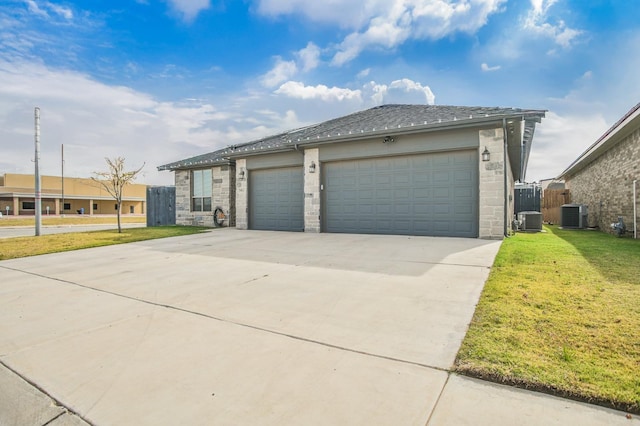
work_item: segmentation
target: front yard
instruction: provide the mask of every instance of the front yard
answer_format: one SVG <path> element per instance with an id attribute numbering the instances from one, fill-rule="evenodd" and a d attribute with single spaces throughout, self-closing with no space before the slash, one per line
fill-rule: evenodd
<path id="1" fill-rule="evenodd" d="M 468 332 L 457 357 L 455 368 L 459 373 L 596 403 L 640 414 L 640 241 L 627 238 L 617 238 L 597 231 L 563 230 L 553 227 L 545 227 L 546 232 L 533 234 L 519 233 L 504 242 L 496 259 Z"/>

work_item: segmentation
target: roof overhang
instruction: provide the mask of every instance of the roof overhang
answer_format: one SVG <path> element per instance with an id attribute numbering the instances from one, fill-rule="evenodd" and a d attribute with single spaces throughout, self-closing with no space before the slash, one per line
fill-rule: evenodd
<path id="1" fill-rule="evenodd" d="M 617 122 L 609 129 L 593 144 L 585 151 L 566 169 L 558 177 L 558 179 L 565 179 L 574 175 L 592 163 L 594 160 L 631 134 L 635 130 L 640 128 L 640 102 L 628 112 Z"/>
<path id="2" fill-rule="evenodd" d="M 507 137 L 507 150 L 511 166 L 513 177 L 515 181 L 524 182 L 526 178 L 526 173 L 532 144 L 535 131 L 536 123 L 540 123 L 545 113 L 537 115 L 521 116 L 504 119 L 504 130 Z"/>
<path id="3" fill-rule="evenodd" d="M 230 160 L 248 156 L 282 152 L 294 150 L 303 150 L 307 148 L 314 148 L 322 145 L 350 141 L 357 141 L 388 136 L 397 136 L 421 133 L 427 133 L 445 131 L 457 129 L 476 128 L 481 129 L 502 127 L 504 122 L 514 122 L 525 121 L 525 136 L 518 138 L 517 143 L 511 140 L 511 144 L 516 143 L 517 155 L 513 156 L 518 159 L 518 170 L 522 170 L 520 164 L 522 160 L 528 161 L 530 148 L 536 123 L 540 122 L 545 115 L 545 111 L 537 111 L 533 113 L 479 117 L 450 121 L 393 128 L 379 129 L 365 132 L 331 135 L 324 137 L 309 138 L 303 139 L 298 138 L 288 140 L 285 145 L 274 149 L 264 149 L 250 145 L 235 149 L 230 149 L 226 154 Z M 521 141 L 526 141 L 526 156 L 521 157 Z"/>
<path id="4" fill-rule="evenodd" d="M 357 141 L 389 136 L 396 136 L 473 128 L 481 129 L 505 127 L 507 137 L 510 164 L 511 163 L 515 180 L 523 180 L 528 162 L 535 126 L 545 116 L 546 110 L 515 110 L 511 112 L 489 113 L 482 115 L 471 115 L 464 117 L 457 117 L 412 123 L 405 123 L 396 127 L 373 128 L 356 131 L 351 130 L 342 132 L 330 130 L 326 133 L 309 134 L 306 130 L 315 126 L 294 130 L 251 142 L 229 147 L 203 155 L 164 165 L 157 167 L 159 171 L 167 170 L 174 171 L 216 166 L 235 163 L 235 159 L 251 156 L 285 152 L 289 152 L 293 150 L 302 151 L 307 148 L 313 148 L 321 145 L 352 141 Z M 510 125 L 513 132 L 507 133 L 506 122 Z"/>

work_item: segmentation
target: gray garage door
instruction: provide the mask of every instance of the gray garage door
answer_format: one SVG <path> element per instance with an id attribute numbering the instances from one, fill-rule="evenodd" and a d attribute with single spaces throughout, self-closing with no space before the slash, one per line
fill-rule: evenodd
<path id="1" fill-rule="evenodd" d="M 264 230 L 302 231 L 304 227 L 304 214 L 303 171 L 302 167 L 282 168 L 251 171 L 249 185 L 250 190 L 249 199 L 249 229 Z"/>
<path id="2" fill-rule="evenodd" d="M 329 232 L 474 237 L 478 236 L 478 175 L 477 152 L 473 150 L 442 153 L 427 154 L 325 163 L 324 168 L 324 229 Z"/>

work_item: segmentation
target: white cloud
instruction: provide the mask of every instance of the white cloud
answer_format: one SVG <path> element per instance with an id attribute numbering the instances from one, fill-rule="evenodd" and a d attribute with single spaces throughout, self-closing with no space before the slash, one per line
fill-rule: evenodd
<path id="1" fill-rule="evenodd" d="M 49 2 L 41 2 L 41 4 L 34 0 L 24 0 L 30 12 L 43 18 L 50 18 L 48 10 L 70 21 L 73 17 L 73 14 L 72 10 L 66 7 Z"/>
<path id="2" fill-rule="evenodd" d="M 168 0 L 173 9 L 177 11 L 182 17 L 184 21 L 190 22 L 202 11 L 208 9 L 210 6 L 210 0 Z"/>
<path id="3" fill-rule="evenodd" d="M 145 163 L 144 176 L 139 181 L 150 184 L 173 184 L 173 174 L 155 171 L 157 166 L 215 150 L 233 143 L 240 143 L 300 125 L 295 110 L 285 108 L 282 114 L 255 114 L 256 122 L 241 122 L 238 118 L 255 115 L 247 105 L 241 105 L 241 112 L 228 105 L 222 110 L 207 101 L 195 99 L 177 102 L 159 101 L 152 96 L 126 87 L 106 85 L 78 72 L 50 69 L 41 64 L 25 63 L 13 63 L 0 60 L 0 112 L 0 172 L 33 173 L 33 108 L 38 105 L 41 109 L 42 174 L 60 174 L 60 145 L 65 144 L 65 173 L 71 176 L 89 177 L 93 171 L 104 169 L 104 157 L 123 156 L 132 167 Z"/>
<path id="4" fill-rule="evenodd" d="M 32 0 L 25 0 L 26 3 L 30 12 L 36 15 L 40 16 L 44 18 L 48 18 L 49 17 L 48 13 L 39 7 L 36 1 Z"/>
<path id="5" fill-rule="evenodd" d="M 325 85 L 308 86 L 301 82 L 289 81 L 282 85 L 273 93 L 294 99 L 313 100 L 319 100 L 327 102 L 357 101 L 361 107 L 391 103 L 422 104 L 431 104 L 435 103 L 435 97 L 430 88 L 407 78 L 393 81 L 389 84 L 379 84 L 374 81 L 369 82 L 360 89 L 353 89 L 334 87 L 329 88 Z"/>
<path id="6" fill-rule="evenodd" d="M 486 63 L 482 63 L 481 66 L 481 70 L 484 72 L 490 72 L 499 70 L 501 67 L 500 65 L 494 66 L 490 66 Z"/>
<path id="7" fill-rule="evenodd" d="M 68 20 L 70 20 L 73 18 L 73 14 L 72 10 L 66 7 L 58 5 L 51 3 L 47 3 L 48 7 L 53 11 L 64 18 Z"/>
<path id="8" fill-rule="evenodd" d="M 367 22 L 371 16 L 381 12 L 388 7 L 388 2 L 381 0 L 366 0 L 360 1 L 338 0 L 313 1 L 303 0 L 256 0 L 258 13 L 264 15 L 274 17 L 285 15 L 298 14 L 312 21 L 330 24 L 336 24 L 344 28 L 356 29 Z"/>
<path id="9" fill-rule="evenodd" d="M 364 69 L 357 74 L 357 78 L 362 79 L 362 78 L 366 78 L 370 73 L 371 69 L 369 68 L 365 68 L 367 69 Z"/>
<path id="10" fill-rule="evenodd" d="M 297 52 L 296 56 L 297 56 L 301 67 L 303 72 L 307 72 L 314 69 L 319 65 L 320 59 L 320 51 L 319 47 L 312 42 L 309 42 L 306 47 Z"/>
<path id="11" fill-rule="evenodd" d="M 296 74 L 298 70 L 296 65 L 294 61 L 285 61 L 280 57 L 276 57 L 276 63 L 272 69 L 263 76 L 261 80 L 263 85 L 268 88 L 273 87 L 284 81 L 288 80 Z"/>
<path id="12" fill-rule="evenodd" d="M 556 24 L 548 23 L 549 17 L 548 17 L 550 8 L 555 4 L 557 0 L 531 0 L 531 9 L 524 20 L 523 27 L 527 30 L 544 37 L 551 38 L 557 44 L 563 48 L 570 48 L 572 44 L 578 37 L 584 33 L 582 30 L 573 29 L 566 26 L 566 23 L 562 20 L 558 20 Z"/>
<path id="13" fill-rule="evenodd" d="M 329 88 L 327 85 L 305 86 L 303 83 L 294 81 L 288 81 L 279 87 L 274 93 L 292 98 L 303 99 L 318 99 L 326 101 L 361 100 L 361 91 L 344 88 L 333 87 Z"/>
<path id="14" fill-rule="evenodd" d="M 392 49 L 402 44 L 409 39 L 439 39 L 458 32 L 473 33 L 485 25 L 490 15 L 499 11 L 501 6 L 506 0 L 367 0 L 360 2 L 349 0 L 330 0 L 322 2 L 316 2 L 304 0 L 258 0 L 258 12 L 265 15 L 274 16 L 298 14 L 312 21 L 332 24 L 352 30 L 337 46 L 337 50 L 332 60 L 332 64 L 340 66 L 356 58 L 362 51 L 373 48 Z"/>
<path id="15" fill-rule="evenodd" d="M 421 83 L 405 78 L 404 79 L 392 81 L 389 85 L 381 84 L 372 81 L 364 86 L 365 92 L 376 105 L 387 104 L 434 104 L 435 100 L 435 96 L 429 86 L 423 86 Z"/>
<path id="16" fill-rule="evenodd" d="M 543 179 L 556 177 L 570 165 L 579 155 L 602 135 L 609 127 L 601 113 L 593 112 L 589 114 L 584 114 L 575 115 L 570 113 L 561 115 L 555 112 L 549 111 L 536 129 L 526 175 L 527 181 L 531 182 Z"/>

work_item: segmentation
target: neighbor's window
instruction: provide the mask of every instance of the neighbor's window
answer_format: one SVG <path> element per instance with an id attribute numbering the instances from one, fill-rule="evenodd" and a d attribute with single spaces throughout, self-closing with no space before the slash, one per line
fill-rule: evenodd
<path id="1" fill-rule="evenodd" d="M 211 168 L 206 170 L 194 170 L 192 173 L 192 211 L 212 211 L 211 201 L 212 191 L 212 172 Z"/>
<path id="2" fill-rule="evenodd" d="M 35 202 L 22 202 L 22 209 L 25 210 L 35 210 Z"/>
<path id="3" fill-rule="evenodd" d="M 63 210 L 70 210 L 71 208 L 71 204 L 69 203 L 64 203 Z"/>

